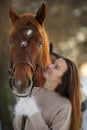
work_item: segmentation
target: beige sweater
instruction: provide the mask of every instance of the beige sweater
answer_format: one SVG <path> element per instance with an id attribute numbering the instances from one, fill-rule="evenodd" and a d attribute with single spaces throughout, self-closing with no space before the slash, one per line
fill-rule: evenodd
<path id="1" fill-rule="evenodd" d="M 71 117 L 71 113 L 72 109 L 71 104 L 69 100 L 61 96 L 59 96 L 61 95 L 55 92 L 52 92 L 43 88 L 39 88 L 35 87 L 33 90 L 33 95 L 35 99 L 37 105 L 39 109 L 39 112 L 38 112 L 31 116 L 27 118 L 25 126 L 25 130 L 69 130 L 70 123 Z M 15 116 L 13 124 L 14 128 L 14 130 L 21 130 L 21 116 Z"/>

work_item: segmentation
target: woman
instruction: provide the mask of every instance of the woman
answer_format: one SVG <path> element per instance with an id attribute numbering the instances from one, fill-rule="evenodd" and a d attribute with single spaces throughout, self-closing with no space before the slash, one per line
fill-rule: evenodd
<path id="1" fill-rule="evenodd" d="M 81 100 L 80 87 L 80 83 L 79 78 L 78 71 L 75 64 L 71 61 L 69 59 L 63 58 L 59 58 L 52 64 L 48 65 L 45 71 L 44 70 L 43 75 L 46 78 L 46 82 L 43 87 L 35 87 L 33 90 L 33 94 L 34 100 L 29 98 L 21 98 L 17 105 L 16 104 L 15 111 L 16 115 L 14 121 L 14 130 L 21 130 L 22 118 L 21 116 L 23 115 L 27 116 L 27 118 L 25 124 L 25 130 L 78 130 L 80 129 L 81 119 L 81 103 L 80 98 Z M 25 110 L 26 107 L 28 107 L 28 110 Z M 21 106 L 24 106 L 22 109 Z"/>

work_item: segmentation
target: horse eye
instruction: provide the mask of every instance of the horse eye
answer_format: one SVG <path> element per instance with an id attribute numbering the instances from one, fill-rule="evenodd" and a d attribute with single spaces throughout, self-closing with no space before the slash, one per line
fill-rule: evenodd
<path id="1" fill-rule="evenodd" d="M 44 41 L 39 41 L 38 44 L 40 46 L 42 46 L 43 42 Z"/>
<path id="2" fill-rule="evenodd" d="M 9 45 L 12 45 L 13 42 L 12 39 L 9 39 L 8 42 Z"/>

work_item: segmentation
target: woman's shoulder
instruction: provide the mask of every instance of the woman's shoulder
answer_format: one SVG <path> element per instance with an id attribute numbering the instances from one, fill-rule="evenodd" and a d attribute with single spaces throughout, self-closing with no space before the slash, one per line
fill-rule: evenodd
<path id="1" fill-rule="evenodd" d="M 50 103 L 58 105 L 65 107 L 64 106 L 70 107 L 69 106 L 71 107 L 71 103 L 69 99 L 65 97 L 64 97 L 58 93 L 56 92 L 50 91 L 46 89 L 38 87 L 35 87 L 33 91 L 33 95 L 38 98 L 40 98 L 40 101 L 42 99 L 46 101 L 44 102 L 50 102 L 48 103 L 52 102 Z"/>
<path id="2" fill-rule="evenodd" d="M 52 121 L 51 119 L 54 119 L 58 114 L 59 113 L 64 116 L 64 115 L 66 116 L 70 115 L 72 109 L 70 101 L 66 98 L 61 96 L 59 93 L 53 92 L 43 88 L 34 88 L 33 93 L 34 98 L 37 105 L 44 118 L 44 119 Z"/>
<path id="3" fill-rule="evenodd" d="M 58 93 L 58 97 L 61 105 L 62 106 L 65 108 L 67 108 L 72 109 L 72 106 L 70 100 L 66 97 L 63 96 Z"/>

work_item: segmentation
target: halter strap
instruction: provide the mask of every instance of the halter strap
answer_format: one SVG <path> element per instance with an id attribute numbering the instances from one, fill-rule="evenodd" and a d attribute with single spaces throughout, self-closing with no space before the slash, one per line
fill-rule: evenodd
<path id="1" fill-rule="evenodd" d="M 16 62 L 13 66 L 13 70 L 14 70 L 16 66 L 21 64 L 25 64 L 29 65 L 32 69 L 33 71 L 33 64 L 32 66 L 31 62 L 27 61 L 18 61 L 20 62 Z"/>
<path id="2" fill-rule="evenodd" d="M 17 35 L 20 41 L 20 47 L 17 52 L 15 57 L 13 66 L 10 68 L 10 73 L 12 73 L 12 76 L 15 69 L 16 66 L 20 64 L 26 64 L 30 66 L 32 70 L 32 71 L 34 75 L 34 68 L 33 67 L 31 55 L 28 49 L 27 48 L 28 45 L 30 45 L 30 42 L 36 32 L 36 31 L 32 34 L 33 35 L 24 41 L 22 39 L 18 32 L 16 32 Z M 30 62 L 28 61 L 20 61 L 16 62 L 16 60 L 20 52 L 23 48 L 24 48 L 29 58 Z"/>

